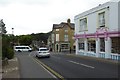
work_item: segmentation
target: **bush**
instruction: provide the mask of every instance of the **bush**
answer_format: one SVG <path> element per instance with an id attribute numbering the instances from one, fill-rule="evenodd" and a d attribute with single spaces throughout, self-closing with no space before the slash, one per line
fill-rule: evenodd
<path id="1" fill-rule="evenodd" d="M 2 59 L 4 60 L 6 58 L 10 59 L 14 58 L 14 50 L 12 48 L 8 47 L 3 47 L 2 50 Z"/>
<path id="2" fill-rule="evenodd" d="M 12 48 L 8 48 L 7 58 L 10 59 L 14 58 L 14 50 Z"/>

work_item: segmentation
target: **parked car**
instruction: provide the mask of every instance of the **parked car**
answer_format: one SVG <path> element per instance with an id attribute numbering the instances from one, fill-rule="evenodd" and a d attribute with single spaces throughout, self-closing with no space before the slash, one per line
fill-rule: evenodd
<path id="1" fill-rule="evenodd" d="M 14 46 L 14 50 L 18 52 L 27 51 L 31 52 L 33 50 L 28 46 Z"/>
<path id="2" fill-rule="evenodd" d="M 50 53 L 48 49 L 43 47 L 39 48 L 39 49 L 36 54 L 36 57 L 40 58 L 41 57 L 48 57 L 49 58 L 50 57 Z"/>

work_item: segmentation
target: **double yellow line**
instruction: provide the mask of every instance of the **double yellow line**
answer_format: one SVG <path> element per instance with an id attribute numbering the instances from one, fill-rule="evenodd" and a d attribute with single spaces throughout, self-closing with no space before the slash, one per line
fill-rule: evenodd
<path id="1" fill-rule="evenodd" d="M 61 80 L 64 80 L 64 77 L 59 74 L 49 67 L 39 60 L 35 58 L 32 58 L 34 61 L 40 65 L 41 65 L 50 72 L 54 75 Z"/>

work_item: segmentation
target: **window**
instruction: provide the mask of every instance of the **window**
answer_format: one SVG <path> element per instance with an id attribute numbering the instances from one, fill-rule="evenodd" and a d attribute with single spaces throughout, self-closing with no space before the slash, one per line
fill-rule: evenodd
<path id="1" fill-rule="evenodd" d="M 59 34 L 56 34 L 56 41 L 59 41 Z"/>
<path id="2" fill-rule="evenodd" d="M 54 34 L 52 34 L 52 43 L 54 43 Z"/>
<path id="3" fill-rule="evenodd" d="M 68 41 L 68 35 L 64 35 L 64 41 Z"/>
<path id="4" fill-rule="evenodd" d="M 103 13 L 99 13 L 99 27 L 105 27 L 105 12 L 101 12 Z"/>
<path id="5" fill-rule="evenodd" d="M 69 44 L 61 44 L 61 49 L 69 49 Z"/>
<path id="6" fill-rule="evenodd" d="M 67 32 L 68 32 L 68 27 L 64 27 L 64 31 Z"/>
<path id="7" fill-rule="evenodd" d="M 111 38 L 112 42 L 112 47 L 111 45 L 112 49 L 112 51 L 111 49 L 112 53 L 116 53 L 120 54 L 120 44 L 119 40 L 120 42 L 120 37 L 115 37 Z"/>
<path id="8" fill-rule="evenodd" d="M 105 52 L 105 40 L 106 39 L 102 38 L 100 40 L 100 51 Z"/>
<path id="9" fill-rule="evenodd" d="M 84 43 L 79 43 L 78 42 L 79 50 L 84 50 Z"/>
<path id="10" fill-rule="evenodd" d="M 80 38 L 82 39 L 79 39 L 78 45 L 79 49 L 80 50 L 84 50 L 84 38 Z"/>
<path id="11" fill-rule="evenodd" d="M 56 29 L 56 31 L 59 31 L 59 29 Z"/>
<path id="12" fill-rule="evenodd" d="M 87 18 L 83 18 L 85 19 L 81 19 L 80 22 L 80 31 L 85 31 L 87 27 Z"/>
<path id="13" fill-rule="evenodd" d="M 95 52 L 96 50 L 96 45 L 95 40 L 92 40 L 92 38 L 89 38 L 88 41 L 88 51 L 92 51 Z M 90 39 L 91 39 L 91 40 L 90 41 Z"/>

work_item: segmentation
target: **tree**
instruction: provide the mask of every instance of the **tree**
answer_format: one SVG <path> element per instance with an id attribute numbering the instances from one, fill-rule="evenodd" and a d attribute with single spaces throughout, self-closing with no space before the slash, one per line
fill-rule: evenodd
<path id="1" fill-rule="evenodd" d="M 7 33 L 5 25 L 3 22 L 3 20 L 1 20 L 0 23 L 0 28 L 1 34 L 0 32 L 1 38 L 1 42 L 0 43 L 2 43 L 2 47 L 1 45 L 2 49 L 1 48 L 0 50 L 3 50 L 1 51 L 2 53 L 2 59 L 9 58 L 7 59 L 12 59 L 14 56 L 14 52 L 12 47 L 13 47 L 10 42 L 12 41 L 12 40 L 11 36 L 9 36 L 5 33 Z"/>
<path id="2" fill-rule="evenodd" d="M 19 41 L 21 45 L 30 45 L 32 42 L 32 37 L 29 35 L 22 35 L 21 37 L 20 35 Z"/>
<path id="3" fill-rule="evenodd" d="M 0 22 L 0 34 L 6 34 L 7 33 L 5 25 L 3 21 L 3 19 L 1 19 Z"/>

